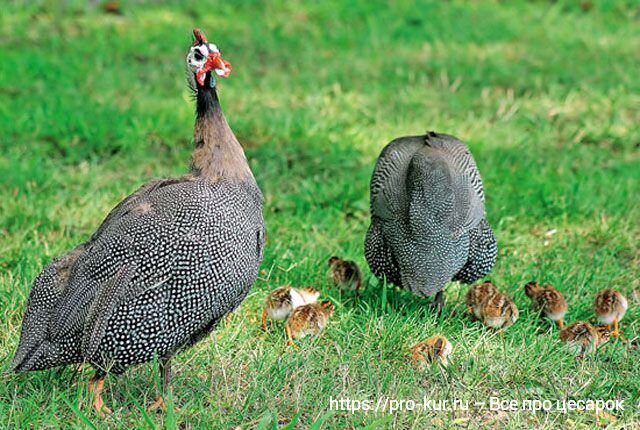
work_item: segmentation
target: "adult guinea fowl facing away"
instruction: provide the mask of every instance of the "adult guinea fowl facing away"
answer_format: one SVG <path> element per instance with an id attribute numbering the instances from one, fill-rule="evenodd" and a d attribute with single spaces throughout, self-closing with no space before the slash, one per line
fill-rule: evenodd
<path id="1" fill-rule="evenodd" d="M 108 411 L 101 398 L 106 372 L 121 373 L 129 366 L 149 361 L 158 356 L 164 390 L 170 389 L 170 358 L 177 350 L 191 346 L 212 331 L 222 318 L 236 308 L 246 296 L 258 273 L 265 237 L 261 193 L 249 167 L 242 148 L 225 120 L 216 94 L 216 76 L 228 77 L 230 65 L 222 59 L 218 50 L 199 30 L 194 30 L 195 41 L 187 56 L 190 83 L 196 93 L 197 107 L 191 172 L 183 177 L 155 180 L 144 185 L 114 208 L 91 238 L 67 254 L 52 261 L 34 281 L 23 322 L 20 344 L 9 369 L 17 371 L 37 370 L 86 361 L 98 370 L 89 385 L 94 397 L 93 405 L 99 413 Z M 164 401 L 161 395 L 151 408 L 161 407 Z"/>
<path id="2" fill-rule="evenodd" d="M 495 262 L 497 251 L 495 236 L 485 219 L 483 186 L 475 162 L 466 145 L 452 136 L 430 132 L 426 135 L 397 138 L 385 147 L 377 161 L 371 180 L 371 223 L 365 240 L 365 255 L 372 272 L 379 278 L 383 278 L 420 296 L 436 295 L 436 304 L 441 310 L 444 305 L 443 288 L 447 282 L 453 280 L 471 283 L 487 274 Z"/>

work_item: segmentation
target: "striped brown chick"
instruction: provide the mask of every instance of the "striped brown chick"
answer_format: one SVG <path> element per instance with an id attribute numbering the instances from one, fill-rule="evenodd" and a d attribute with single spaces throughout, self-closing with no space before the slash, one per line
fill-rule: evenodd
<path id="1" fill-rule="evenodd" d="M 481 309 L 481 318 L 485 326 L 497 330 L 503 330 L 515 323 L 519 316 L 518 308 L 508 295 L 498 292 L 489 298 L 483 305 Z"/>
<path id="2" fill-rule="evenodd" d="M 333 303 L 329 301 L 323 301 L 301 306 L 295 309 L 287 321 L 285 328 L 288 342 L 288 346 L 295 346 L 294 339 L 300 339 L 308 335 L 318 335 L 325 327 L 331 315 L 333 314 L 335 307 Z"/>
<path id="3" fill-rule="evenodd" d="M 493 296 L 499 292 L 493 283 L 487 281 L 470 287 L 467 292 L 465 298 L 465 302 L 469 309 L 469 312 L 473 314 L 478 319 L 482 319 L 481 310 L 483 305 Z"/>
<path id="4" fill-rule="evenodd" d="M 453 348 L 451 343 L 443 335 L 436 335 L 418 343 L 411 348 L 412 359 L 412 363 L 417 366 L 422 367 L 426 363 L 438 363 L 446 366 L 448 362 L 448 357 L 452 351 Z"/>
<path id="5" fill-rule="evenodd" d="M 615 289 L 608 288 L 601 291 L 597 294 L 594 303 L 594 312 L 595 312 L 599 322 L 611 329 L 611 325 L 613 325 L 613 330 L 610 334 L 614 337 L 620 336 L 619 323 L 624 316 L 628 307 L 627 298 Z"/>
<path id="6" fill-rule="evenodd" d="M 557 289 L 550 285 L 540 286 L 538 282 L 530 282 L 525 285 L 525 293 L 532 301 L 534 309 L 543 316 L 557 323 L 562 331 L 564 327 L 564 318 L 568 309 L 568 305 L 563 295 Z"/>
<path id="7" fill-rule="evenodd" d="M 587 322 L 581 321 L 577 321 L 570 324 L 560 332 L 560 340 L 567 343 L 570 347 L 570 350 L 576 354 L 579 359 L 583 359 L 586 355 L 594 353 L 597 348 L 608 340 L 610 335 L 609 330 L 605 327 L 595 327 Z"/>
<path id="8" fill-rule="evenodd" d="M 353 261 L 340 259 L 339 257 L 333 256 L 328 260 L 328 264 L 330 271 L 330 276 L 336 285 L 341 288 L 358 291 L 362 288 L 363 282 L 362 274 L 357 264 Z"/>
<path id="9" fill-rule="evenodd" d="M 274 320 L 283 320 L 287 318 L 295 308 L 308 304 L 315 303 L 319 297 L 320 293 L 317 289 L 312 287 L 296 288 L 286 286 L 274 289 L 266 298 L 263 309 L 261 323 L 263 329 L 267 332 L 267 318 Z"/>

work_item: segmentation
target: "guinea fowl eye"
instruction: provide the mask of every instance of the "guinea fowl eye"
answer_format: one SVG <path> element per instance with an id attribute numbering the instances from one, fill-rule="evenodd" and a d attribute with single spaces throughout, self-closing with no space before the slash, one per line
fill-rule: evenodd
<path id="1" fill-rule="evenodd" d="M 194 50 L 194 57 L 197 61 L 201 61 L 204 57 L 204 56 L 198 49 Z"/>

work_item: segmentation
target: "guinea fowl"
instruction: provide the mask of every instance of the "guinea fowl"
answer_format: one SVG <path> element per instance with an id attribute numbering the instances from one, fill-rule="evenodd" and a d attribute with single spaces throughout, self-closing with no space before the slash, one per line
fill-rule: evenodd
<path id="1" fill-rule="evenodd" d="M 318 300 L 320 293 L 316 288 L 311 287 L 297 288 L 286 286 L 277 288 L 266 297 L 261 318 L 261 326 L 263 330 L 268 331 L 267 322 L 267 318 L 275 320 L 283 320 L 289 317 L 293 310 L 303 305 L 314 303 Z"/>
<path id="2" fill-rule="evenodd" d="M 265 234 L 262 207 L 263 199 L 240 144 L 231 130 L 222 112 L 216 90 L 216 76 L 227 77 L 231 66 L 222 59 L 216 46 L 209 43 L 201 31 L 194 30 L 195 41 L 187 54 L 189 82 L 196 95 L 197 105 L 191 172 L 185 176 L 151 181 L 126 198 L 113 209 L 90 239 L 69 253 L 52 261 L 34 281 L 23 321 L 19 346 L 9 369 L 15 371 L 33 371 L 86 361 L 96 368 L 96 375 L 89 384 L 94 397 L 93 405 L 99 414 L 109 411 L 103 403 L 101 396 L 107 371 L 118 375 L 130 366 L 158 358 L 164 392 L 170 389 L 171 371 L 170 359 L 177 351 L 195 344 L 213 330 L 221 320 L 241 303 L 256 279 L 262 258 Z M 151 408 L 163 407 L 162 394 Z"/>
<path id="3" fill-rule="evenodd" d="M 550 320 L 558 323 L 560 330 L 564 329 L 564 318 L 568 309 L 568 305 L 563 295 L 557 289 L 550 285 L 540 286 L 538 282 L 531 281 L 525 285 L 525 294 L 532 300 L 534 309 Z"/>
<path id="4" fill-rule="evenodd" d="M 333 256 L 328 260 L 328 264 L 330 271 L 330 276 L 334 283 L 339 287 L 350 290 L 360 291 L 363 284 L 362 274 L 358 266 L 354 261 L 341 259 L 337 256 Z"/>
<path id="5" fill-rule="evenodd" d="M 378 159 L 371 180 L 371 222 L 365 241 L 365 256 L 372 271 L 377 277 L 407 289 L 420 296 L 431 296 L 436 294 L 435 303 L 440 310 L 444 307 L 443 287 L 451 280 L 472 283 L 489 273 L 495 262 L 497 251 L 495 235 L 485 219 L 483 184 L 475 162 L 466 145 L 452 136 L 430 132 L 425 135 L 398 138 L 386 145 Z"/>
<path id="6" fill-rule="evenodd" d="M 619 322 L 625 315 L 628 308 L 628 302 L 625 296 L 615 289 L 607 288 L 597 293 L 594 303 L 594 310 L 600 323 L 605 324 L 609 329 L 613 323 L 613 329 L 611 336 L 616 337 L 620 336 Z"/>

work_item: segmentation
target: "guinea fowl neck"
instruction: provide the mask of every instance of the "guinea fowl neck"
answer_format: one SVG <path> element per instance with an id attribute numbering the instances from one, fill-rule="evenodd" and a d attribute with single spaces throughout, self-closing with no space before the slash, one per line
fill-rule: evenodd
<path id="1" fill-rule="evenodd" d="M 194 134 L 195 148 L 192 155 L 191 170 L 194 175 L 204 177 L 214 181 L 224 179 L 240 179 L 253 178 L 243 149 L 228 124 L 220 106 L 216 88 L 211 88 L 207 79 L 205 86 L 197 89 L 197 113 Z"/>

